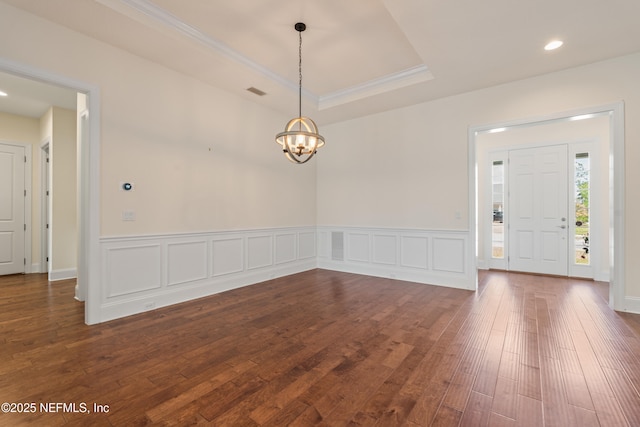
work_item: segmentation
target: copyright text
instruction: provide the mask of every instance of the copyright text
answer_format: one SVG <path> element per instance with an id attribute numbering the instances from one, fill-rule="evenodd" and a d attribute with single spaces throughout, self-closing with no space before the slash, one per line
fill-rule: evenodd
<path id="1" fill-rule="evenodd" d="M 102 413 L 108 413 L 110 409 L 109 405 L 96 403 L 89 404 L 85 402 L 41 402 L 37 403 L 33 402 L 5 402 L 1 404 L 1 411 L 4 413 L 77 413 L 81 414 Z"/>

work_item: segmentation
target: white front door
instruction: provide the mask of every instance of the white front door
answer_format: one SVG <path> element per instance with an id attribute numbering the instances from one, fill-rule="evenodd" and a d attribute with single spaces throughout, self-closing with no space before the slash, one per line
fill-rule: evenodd
<path id="1" fill-rule="evenodd" d="M 513 150 L 509 151 L 509 257 L 508 262 L 509 270 L 567 276 L 568 272 L 567 266 L 568 200 L 567 161 L 567 145 L 550 146 Z"/>
<path id="2" fill-rule="evenodd" d="M 19 273 L 25 273 L 25 151 L 24 147 L 6 144 L 0 144 L 0 275 Z"/>

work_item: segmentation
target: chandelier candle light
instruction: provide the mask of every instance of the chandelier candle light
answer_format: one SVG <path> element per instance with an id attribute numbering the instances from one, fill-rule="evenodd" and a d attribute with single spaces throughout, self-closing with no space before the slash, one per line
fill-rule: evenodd
<path id="1" fill-rule="evenodd" d="M 306 28 L 305 23 L 296 23 L 294 27 L 299 33 L 299 116 L 290 120 L 285 127 L 285 131 L 276 135 L 276 142 L 282 146 L 285 156 L 291 161 L 298 164 L 303 164 L 310 160 L 316 153 L 318 148 L 322 147 L 325 142 L 324 138 L 318 134 L 318 130 L 314 121 L 307 117 L 302 117 L 302 33 Z"/>

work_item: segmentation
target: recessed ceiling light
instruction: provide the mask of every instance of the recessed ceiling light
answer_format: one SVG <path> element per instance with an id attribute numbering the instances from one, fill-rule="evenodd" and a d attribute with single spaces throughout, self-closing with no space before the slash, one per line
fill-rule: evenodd
<path id="1" fill-rule="evenodd" d="M 9 95 L 5 92 L 0 90 L 0 97 L 5 97 Z"/>
<path id="2" fill-rule="evenodd" d="M 571 117 L 570 120 L 572 121 L 576 121 L 588 119 L 592 118 L 596 115 L 592 114 L 583 114 L 585 115 L 580 115 Z"/>
<path id="3" fill-rule="evenodd" d="M 550 42 L 543 48 L 547 51 L 555 50 L 563 45 L 563 42 L 559 40 L 555 40 Z"/>
<path id="4" fill-rule="evenodd" d="M 502 128 L 495 128 L 488 131 L 488 133 L 498 133 L 506 131 L 506 128 L 504 127 L 500 127 Z"/>

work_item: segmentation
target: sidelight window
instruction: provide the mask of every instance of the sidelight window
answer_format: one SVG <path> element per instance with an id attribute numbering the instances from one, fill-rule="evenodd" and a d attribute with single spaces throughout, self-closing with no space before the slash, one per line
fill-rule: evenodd
<path id="1" fill-rule="evenodd" d="M 505 176 L 505 169 L 503 160 L 497 160 L 492 162 L 492 206 L 493 210 L 492 231 L 492 258 L 504 259 L 504 205 L 505 199 L 504 194 Z"/>
<path id="2" fill-rule="evenodd" d="M 590 245 L 590 188 L 591 184 L 590 167 L 590 160 L 589 153 L 577 153 L 574 160 L 575 204 L 575 215 L 576 223 L 574 240 L 575 250 L 575 264 L 590 265 L 590 255 L 589 251 Z"/>

